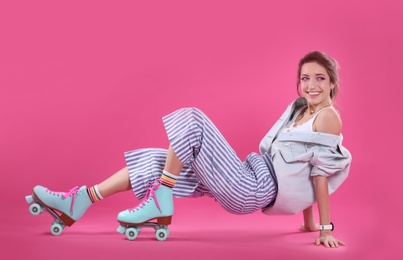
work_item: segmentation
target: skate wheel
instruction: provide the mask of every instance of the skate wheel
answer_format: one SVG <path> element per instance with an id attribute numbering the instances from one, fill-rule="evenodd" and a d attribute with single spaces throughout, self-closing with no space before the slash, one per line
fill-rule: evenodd
<path id="1" fill-rule="evenodd" d="M 156 236 L 157 240 L 162 241 L 166 240 L 168 236 L 169 232 L 169 230 L 165 229 L 158 229 L 156 232 Z"/>
<path id="2" fill-rule="evenodd" d="M 52 235 L 57 236 L 61 234 L 63 230 L 63 226 L 61 224 L 57 223 L 53 223 L 53 225 L 51 227 L 51 231 Z"/>
<path id="3" fill-rule="evenodd" d="M 128 228 L 126 231 L 126 236 L 129 240 L 133 240 L 136 239 L 137 235 L 138 237 L 139 231 L 137 228 Z"/>
<path id="4" fill-rule="evenodd" d="M 168 226 L 166 226 L 163 228 L 167 231 L 167 235 L 168 237 L 170 233 L 170 229 L 169 231 Z"/>
<path id="5" fill-rule="evenodd" d="M 169 236 L 170 232 L 169 228 L 168 230 L 168 225 L 163 225 L 162 224 L 161 229 L 163 229 L 167 231 L 167 236 Z M 156 231 L 158 230 L 157 228 Z"/>
<path id="6" fill-rule="evenodd" d="M 36 203 L 32 204 L 29 208 L 29 212 L 33 215 L 37 215 L 41 214 L 43 210 L 42 211 L 42 207 L 39 204 Z"/>
<path id="7" fill-rule="evenodd" d="M 168 225 L 164 225 L 162 226 L 161 227 L 161 228 L 166 230 L 167 232 L 167 236 L 169 236 L 169 232 Z M 158 229 L 157 228 L 157 230 L 158 230 Z"/>

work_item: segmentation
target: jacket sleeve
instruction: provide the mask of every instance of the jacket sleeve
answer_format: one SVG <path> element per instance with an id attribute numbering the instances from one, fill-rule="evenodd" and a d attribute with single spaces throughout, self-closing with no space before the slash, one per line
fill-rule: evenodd
<path id="1" fill-rule="evenodd" d="M 347 149 L 340 145 L 333 147 L 329 147 L 320 145 L 316 152 L 314 154 L 310 161 L 311 165 L 312 165 L 311 176 L 324 176 L 329 177 L 345 169 L 350 166 L 351 160 L 351 155 Z"/>

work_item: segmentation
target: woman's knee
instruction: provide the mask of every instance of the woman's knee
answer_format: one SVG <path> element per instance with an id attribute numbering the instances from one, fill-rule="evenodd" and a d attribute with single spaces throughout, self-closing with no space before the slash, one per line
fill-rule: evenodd
<path id="1" fill-rule="evenodd" d="M 188 107 L 190 108 L 185 108 L 189 114 L 190 115 L 195 118 L 198 119 L 202 119 L 207 118 L 207 117 L 204 112 L 200 109 L 196 107 Z"/>
<path id="2" fill-rule="evenodd" d="M 205 125 L 205 123 L 208 119 L 208 118 L 202 110 L 198 108 L 194 107 L 190 107 L 188 108 L 184 108 L 182 109 L 182 113 L 186 114 L 185 118 L 187 118 L 188 124 L 194 131 L 198 128 L 200 132 L 204 127 Z"/>

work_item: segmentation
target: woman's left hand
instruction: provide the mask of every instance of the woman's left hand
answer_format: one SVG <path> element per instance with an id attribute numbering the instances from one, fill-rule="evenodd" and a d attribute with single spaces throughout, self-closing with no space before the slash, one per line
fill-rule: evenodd
<path id="1" fill-rule="evenodd" d="M 345 243 L 333 237 L 332 235 L 328 234 L 321 234 L 320 237 L 317 238 L 315 242 L 318 247 L 321 244 L 328 248 L 336 248 L 340 245 L 346 246 L 345 245 Z"/>

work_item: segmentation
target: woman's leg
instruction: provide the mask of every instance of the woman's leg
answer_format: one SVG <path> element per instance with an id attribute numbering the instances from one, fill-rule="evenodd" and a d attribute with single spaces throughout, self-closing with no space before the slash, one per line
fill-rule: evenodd
<path id="1" fill-rule="evenodd" d="M 251 193 L 251 189 L 255 186 L 253 176 L 244 176 L 249 173 L 242 173 L 243 163 L 235 152 L 208 117 L 201 110 L 194 108 L 185 108 L 176 111 L 163 118 L 164 125 L 171 145 L 177 156 L 182 163 L 191 165 L 191 166 L 200 182 L 209 190 L 217 201 L 227 210 L 233 213 L 242 212 L 244 203 L 247 198 Z M 242 177 L 245 177 L 245 182 L 241 183 Z"/>
<path id="2" fill-rule="evenodd" d="M 183 164 L 176 155 L 171 145 L 170 144 L 168 151 L 165 165 L 164 167 L 164 171 L 166 171 L 178 177 L 184 165 Z"/>
<path id="3" fill-rule="evenodd" d="M 227 211 L 237 214 L 244 214 L 253 212 L 268 204 L 271 201 L 276 189 L 270 173 L 270 171 L 264 160 L 260 155 L 253 153 L 248 156 L 245 162 L 241 161 L 235 152 L 210 119 L 201 111 L 195 108 L 185 108 L 176 111 L 163 118 L 163 120 L 170 144 L 177 157 L 185 166 L 190 165 L 200 183 L 210 191 L 213 196 Z"/>
<path id="4" fill-rule="evenodd" d="M 119 192 L 130 190 L 132 189 L 130 181 L 127 167 L 124 167 L 124 168 L 120 170 L 108 178 L 103 181 L 99 184 L 98 185 L 98 190 L 100 194 L 103 198 L 105 198 Z"/>
<path id="5" fill-rule="evenodd" d="M 176 198 L 192 197 L 193 198 L 205 196 L 211 196 L 208 190 L 202 185 L 201 185 L 190 164 L 184 165 L 178 177 L 177 175 L 178 169 L 182 167 L 182 163 L 176 159 L 176 155 L 170 153 L 168 154 L 169 149 L 153 148 L 144 148 L 125 152 L 125 160 L 127 165 L 129 177 L 133 192 L 138 200 L 143 200 L 146 195 L 149 188 L 155 181 L 161 178 L 163 172 L 170 172 L 177 180 L 173 193 Z M 176 170 L 172 168 L 170 168 L 175 165 Z"/>
<path id="6" fill-rule="evenodd" d="M 140 223 L 155 219 L 159 220 L 171 218 L 173 211 L 172 189 L 180 172 L 184 165 L 191 166 L 198 179 L 213 195 L 225 209 L 233 213 L 241 214 L 253 212 L 260 208 L 257 202 L 265 199 L 255 199 L 256 190 L 258 186 L 256 177 L 251 170 L 245 169 L 244 165 L 210 120 L 199 110 L 192 109 L 181 109 L 163 118 L 164 123 L 170 142 L 170 146 L 167 153 L 160 181 L 152 184 L 141 204 L 135 208 L 120 212 L 117 220 L 122 223 Z M 250 200 L 251 205 L 245 212 L 245 203 Z M 130 163 L 138 160 L 131 159 Z"/>
<path id="7" fill-rule="evenodd" d="M 158 224 L 163 225 L 170 225 L 173 212 L 173 193 L 172 189 L 175 184 L 178 177 L 181 172 L 183 165 L 176 155 L 171 146 L 170 146 L 166 154 L 165 165 L 159 180 L 151 184 L 143 201 L 140 205 L 133 209 L 124 210 L 118 214 L 118 221 L 122 223 L 143 223 L 156 218 Z"/>

